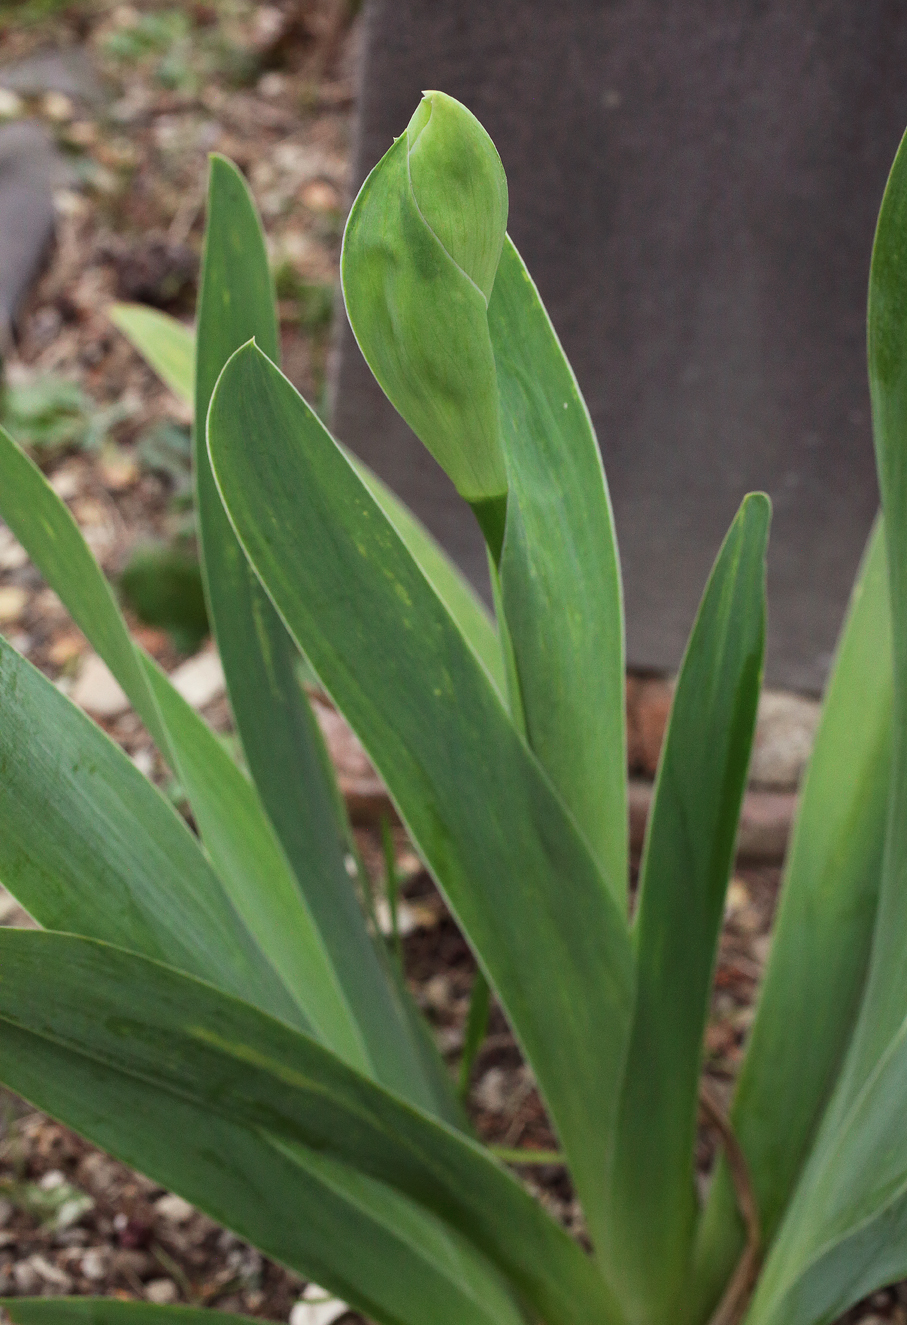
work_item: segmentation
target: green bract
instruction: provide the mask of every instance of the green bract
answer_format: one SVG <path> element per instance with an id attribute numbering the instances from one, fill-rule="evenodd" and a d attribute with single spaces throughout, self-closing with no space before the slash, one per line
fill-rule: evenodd
<path id="1" fill-rule="evenodd" d="M 499 508 L 507 488 L 494 357 L 487 322 L 488 304 L 504 240 L 507 216 L 507 184 L 495 146 L 473 115 L 453 99 L 437 92 L 427 93 L 406 130 L 370 174 L 354 204 L 345 232 L 341 265 L 344 290 L 350 322 L 364 356 L 388 397 L 451 478 L 461 495 L 500 522 Z"/>
<path id="2" fill-rule="evenodd" d="M 277 367 L 278 329 L 263 236 L 246 183 L 228 161 L 214 157 L 197 333 L 137 306 L 114 309 L 114 321 L 196 413 L 195 480 L 207 599 L 248 775 L 129 635 L 112 593 L 67 509 L 13 439 L 0 431 L 0 512 L 121 684 L 189 799 L 195 834 L 114 743 L 0 639 L 0 877 L 43 929 L 0 931 L 0 1073 L 11 1087 L 383 1325 L 824 1325 L 872 1290 L 907 1273 L 907 466 L 907 146 L 898 153 L 880 216 L 870 285 L 870 375 L 884 513 L 870 539 L 839 645 L 786 867 L 770 962 L 716 1170 L 704 1202 L 694 1184 L 703 1032 L 762 679 L 769 501 L 746 496 L 716 557 L 679 674 L 632 908 L 629 904 L 622 596 L 609 494 L 587 408 L 530 276 L 506 232 L 507 188 L 494 145 L 466 109 L 432 92 L 360 192 L 346 231 L 342 274 L 351 324 L 381 384 L 475 509 L 489 544 L 495 620 L 416 518 L 336 441 Z M 302 676 L 314 674 L 360 737 L 479 962 L 461 1076 L 467 1081 L 493 990 L 535 1075 L 585 1218 L 587 1245 L 569 1236 L 473 1134 L 451 1076 L 365 903 L 367 883 Z M 238 1320 L 212 1312 L 76 1299 L 4 1303 L 18 1325 L 143 1325 Z"/>

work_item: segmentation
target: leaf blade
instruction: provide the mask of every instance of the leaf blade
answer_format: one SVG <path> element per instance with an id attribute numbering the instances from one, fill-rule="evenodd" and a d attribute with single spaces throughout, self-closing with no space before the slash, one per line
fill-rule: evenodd
<path id="1" fill-rule="evenodd" d="M 8 929 L 1 934 L 0 1035 L 4 1043 L 4 1071 L 23 1037 L 71 1055 L 80 1055 L 114 1078 L 136 1078 L 241 1127 L 260 1129 L 354 1168 L 357 1172 L 387 1184 L 436 1215 L 501 1266 L 552 1325 L 614 1321 L 613 1309 L 602 1279 L 581 1249 L 481 1147 L 349 1068 L 324 1047 L 246 1004 L 169 968 L 97 942 L 65 935 Z"/>
<path id="2" fill-rule="evenodd" d="M 577 831 L 511 723 L 487 675 L 347 461 L 305 403 L 255 346 L 238 350 L 221 377 L 209 414 L 209 442 L 220 491 L 252 563 L 329 691 L 366 746 L 401 809 L 401 815 L 487 969 L 541 1084 L 593 1224 L 600 1209 L 607 1118 L 622 1067 L 633 987 L 627 930 Z M 542 992 L 531 974 L 551 964 L 560 973 L 557 984 Z M 246 461 L 250 438 L 256 439 L 254 473 Z M 603 1047 L 595 1057 L 584 1051 L 593 1040 Z"/>
<path id="3" fill-rule="evenodd" d="M 578 822 L 619 905 L 625 909 L 628 871 L 623 603 L 613 518 L 604 472 L 588 410 L 538 293 L 514 245 L 506 238 L 488 310 L 489 328 L 495 357 L 510 498 L 500 572 L 507 625 L 515 653 L 529 743 Z M 573 702 L 561 703 L 551 697 L 569 696 Z"/>
<path id="4" fill-rule="evenodd" d="M 4 775 L 0 791 L 0 878 L 40 925 L 99 938 L 168 963 L 251 1000 L 280 1018 L 300 1024 L 300 1011 L 238 917 L 194 837 L 179 816 L 121 750 L 46 679 L 0 638 L 0 762 Z"/>
<path id="5" fill-rule="evenodd" d="M 892 686 L 890 621 L 883 531 L 878 521 L 868 543 L 839 641 L 812 754 L 804 782 L 785 869 L 771 951 L 731 1114 L 733 1126 L 750 1163 L 766 1246 L 771 1242 L 812 1142 L 855 1022 L 869 955 L 882 863 L 890 761 Z M 713 1303 L 743 1246 L 729 1175 L 722 1167 L 713 1182 L 699 1237 L 694 1295 Z"/>
<path id="6" fill-rule="evenodd" d="M 695 1225 L 694 1154 L 701 1054 L 726 887 L 730 875 L 761 685 L 765 634 L 765 558 L 771 506 L 762 493 L 746 497 L 719 552 L 701 603 L 679 675 L 657 777 L 641 869 L 639 898 L 634 926 L 638 972 L 637 1001 L 614 1150 L 611 1261 L 620 1274 L 633 1309 L 654 1320 L 676 1300 L 687 1269 Z"/>

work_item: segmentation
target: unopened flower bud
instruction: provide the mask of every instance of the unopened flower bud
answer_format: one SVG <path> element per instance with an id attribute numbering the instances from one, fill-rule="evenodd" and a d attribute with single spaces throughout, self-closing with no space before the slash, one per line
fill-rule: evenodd
<path id="1" fill-rule="evenodd" d="M 501 161 L 486 131 L 466 108 L 440 92 L 427 93 L 406 130 L 372 171 L 355 201 L 344 236 L 342 278 L 349 320 L 362 352 L 387 396 L 476 511 L 501 503 L 507 491 L 494 358 L 487 324 L 487 308 L 506 231 L 507 189 Z"/>

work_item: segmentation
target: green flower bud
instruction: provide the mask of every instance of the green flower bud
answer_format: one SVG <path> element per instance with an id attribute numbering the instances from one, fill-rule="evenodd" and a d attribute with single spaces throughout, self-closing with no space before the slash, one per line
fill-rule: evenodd
<path id="1" fill-rule="evenodd" d="M 474 505 L 485 528 L 491 508 L 498 524 L 507 485 L 501 434 L 496 373 L 487 320 L 487 307 L 505 236 L 507 213 L 506 179 L 497 153 L 485 130 L 467 109 L 451 98 L 433 91 L 423 99 L 408 127 L 367 178 L 353 206 L 345 233 L 341 266 L 344 295 L 351 326 L 369 366 L 392 403 L 452 479 L 459 492 Z"/>
<path id="2" fill-rule="evenodd" d="M 409 172 L 413 194 L 423 217 L 452 259 L 484 293 L 487 302 L 490 298 L 506 232 L 509 200 L 505 172 L 492 140 L 477 119 L 459 103 L 439 91 L 426 93 L 406 130 L 409 152 Z"/>

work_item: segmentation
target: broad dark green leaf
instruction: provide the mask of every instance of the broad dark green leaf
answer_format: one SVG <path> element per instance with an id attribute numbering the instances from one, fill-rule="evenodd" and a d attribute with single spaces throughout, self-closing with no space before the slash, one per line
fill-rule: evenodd
<path id="1" fill-rule="evenodd" d="M 0 1299 L 0 1305 L 7 1313 L 14 1325 L 115 1325 L 253 1325 L 252 1318 L 212 1310 L 177 1306 L 158 1306 L 148 1303 L 119 1301 L 115 1299 L 80 1297 L 63 1298 L 12 1298 Z"/>
<path id="2" fill-rule="evenodd" d="M 614 1151 L 611 1222 L 608 1255 L 632 1318 L 655 1322 L 668 1317 L 686 1275 L 695 1225 L 694 1154 L 702 1039 L 708 1012 L 716 952 L 753 737 L 762 672 L 765 632 L 765 558 L 771 506 L 763 494 L 746 497 L 722 546 L 703 597 L 679 675 L 658 772 L 642 861 L 634 934 L 637 956 L 637 999 Z"/>
<path id="3" fill-rule="evenodd" d="M 288 1021 L 308 1026 L 290 995 L 241 922 L 195 838 L 171 806 L 111 740 L 0 637 L 0 879 L 41 926 L 96 937 L 164 961 L 249 1000 Z"/>
<path id="4" fill-rule="evenodd" d="M 145 679 L 144 672 L 109 585 L 68 510 L 36 466 L 4 429 L 0 429 L 0 513 L 41 574 L 58 594 L 77 623 L 114 674 L 163 754 L 171 755 L 168 739 Z"/>
<path id="5" fill-rule="evenodd" d="M 892 1247 L 859 1235 L 888 1205 L 894 1213 L 907 1180 L 907 1144 L 902 1125 L 907 1052 L 904 1042 L 907 1007 L 907 969 L 903 957 L 907 933 L 907 565 L 907 139 L 896 155 L 880 212 L 871 265 L 869 299 L 869 370 L 874 432 L 885 529 L 891 613 L 893 673 L 891 789 L 877 914 L 865 991 L 849 1051 L 810 1158 L 778 1234 L 752 1311 L 757 1321 L 788 1321 L 788 1296 L 808 1281 L 816 1287 L 813 1269 L 822 1257 L 827 1275 L 844 1282 L 883 1282 L 892 1265 Z M 815 1297 L 810 1297 L 795 1325 L 826 1319 Z"/>
<path id="6" fill-rule="evenodd" d="M 823 1128 L 780 1229 L 754 1300 L 751 1316 L 754 1325 L 817 1325 L 834 1317 L 865 1292 L 885 1284 L 907 1266 L 907 1135 L 904 1124 L 904 1101 L 907 1096 L 907 1021 L 903 1023 L 850 1106 Z"/>
<path id="7" fill-rule="evenodd" d="M 209 445 L 221 494 L 248 555 L 292 632 L 384 777 L 408 830 L 434 873 L 495 987 L 536 1075 L 561 1137 L 593 1231 L 598 1234 L 609 1121 L 622 1069 L 632 1000 L 632 961 L 626 925 L 571 819 L 507 715 L 484 669 L 356 473 L 302 398 L 253 344 L 236 353 L 220 379 L 209 414 Z"/>
<path id="8" fill-rule="evenodd" d="M 17 1090 L 43 1059 L 60 1055 L 49 1080 L 39 1077 L 39 1098 L 57 1092 L 65 1062 L 75 1059 L 94 1068 L 87 1103 L 102 1112 L 111 1110 L 122 1082 L 140 1081 L 150 1088 L 240 1127 L 256 1129 L 349 1166 L 365 1176 L 383 1183 L 425 1208 L 483 1252 L 508 1275 L 547 1325 L 610 1325 L 617 1320 L 604 1283 L 588 1256 L 480 1146 L 349 1068 L 316 1041 L 182 973 L 103 944 L 73 936 L 17 930 L 0 931 L 0 1043 L 5 1077 Z M 229 1152 L 217 1156 L 226 1171 L 236 1161 Z M 288 1226 L 290 1205 L 274 1203 Z M 170 1143 L 178 1150 L 181 1134 L 174 1128 Z"/>
<path id="9" fill-rule="evenodd" d="M 109 311 L 110 318 L 174 393 L 188 403 L 192 404 L 195 367 L 195 336 L 193 330 L 167 314 L 140 304 L 116 304 Z"/>
<path id="10" fill-rule="evenodd" d="M 277 358 L 279 334 L 268 261 L 261 226 L 246 183 L 233 164 L 213 156 L 198 321 L 195 399 L 195 471 L 199 527 L 209 611 L 223 664 L 233 712 L 253 780 L 300 887 L 371 1068 L 378 1078 L 419 1102 L 454 1118 L 453 1103 L 434 1088 L 442 1074 L 428 1081 L 399 995 L 383 968 L 345 864 L 350 855 L 349 830 L 318 725 L 297 676 L 298 651 L 243 554 L 222 505 L 210 469 L 205 440 L 205 422 L 212 390 L 227 358 L 252 336 L 272 358 Z M 288 960 L 302 961 L 293 933 L 285 933 Z M 270 944 L 281 942 L 279 929 L 269 935 Z"/>
<path id="11" fill-rule="evenodd" d="M 839 1094 L 840 1105 L 853 1098 L 907 1012 L 907 965 L 902 958 L 907 937 L 907 142 L 902 142 L 891 171 L 878 222 L 870 274 L 868 336 L 870 389 L 875 443 L 887 550 L 892 626 L 892 650 L 894 674 L 892 776 L 887 837 L 876 927 L 866 991 L 845 1070 L 847 1080 Z"/>
<path id="12" fill-rule="evenodd" d="M 201 718 L 173 688 L 162 672 L 134 646 L 109 586 L 70 513 L 29 458 L 0 429 L 0 513 L 116 677 L 184 786 L 211 861 L 236 909 L 297 1002 L 306 1018 L 338 1051 L 361 1063 L 364 1053 L 357 1028 L 322 947 L 320 936 L 255 791 Z M 163 720 L 159 703 L 167 704 L 167 720 Z"/>
<path id="13" fill-rule="evenodd" d="M 501 653 L 494 625 L 485 607 L 469 583 L 429 532 L 405 505 L 362 461 L 347 453 L 360 476 L 395 527 L 406 545 L 502 692 L 504 687 Z M 112 306 L 111 318 L 139 352 L 185 402 L 192 405 L 194 401 L 194 335 L 173 317 L 138 305 L 121 304 Z"/>
<path id="14" fill-rule="evenodd" d="M 850 1037 L 864 984 L 880 880 L 889 781 L 892 697 L 891 634 L 883 531 L 879 522 L 871 536 L 844 625 L 801 798 L 786 866 L 771 952 L 754 1025 L 732 1111 L 732 1121 L 753 1175 L 766 1246 L 771 1242 L 811 1144 Z M 722 1166 L 713 1183 L 700 1235 L 692 1296 L 700 1305 L 693 1318 L 706 1318 L 744 1245 L 730 1177 Z"/>
<path id="15" fill-rule="evenodd" d="M 506 624 L 512 641 L 528 742 L 575 818 L 621 908 L 626 908 L 628 828 L 627 824 L 623 622 L 621 584 L 611 508 L 600 456 L 587 407 L 536 289 L 510 238 L 506 238 L 487 315 L 496 364 L 509 492 L 506 536 L 500 568 Z"/>
<path id="16" fill-rule="evenodd" d="M 26 1098 L 74 1128 L 101 1147 L 182 1196 L 275 1259 L 331 1290 L 373 1320 L 391 1325 L 425 1325 L 426 1317 L 439 1325 L 517 1325 L 518 1320 L 499 1277 L 454 1232 L 390 1188 L 325 1157 L 231 1122 L 143 1079 L 114 1073 L 89 1058 L 43 1038 L 2 1028 L 3 1076 Z"/>

